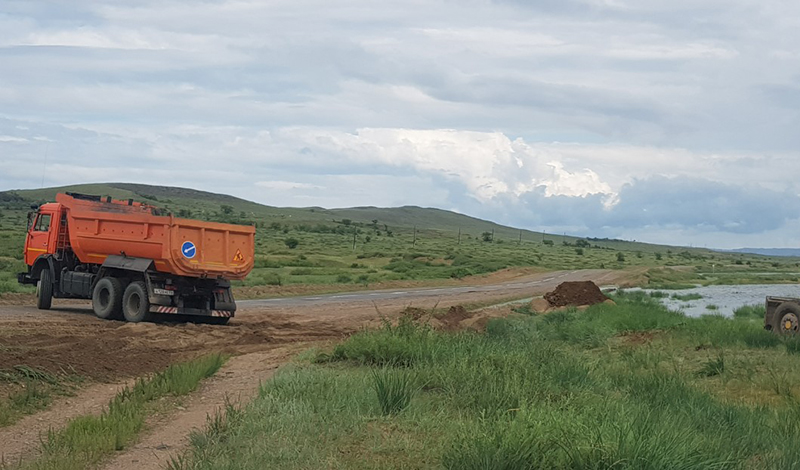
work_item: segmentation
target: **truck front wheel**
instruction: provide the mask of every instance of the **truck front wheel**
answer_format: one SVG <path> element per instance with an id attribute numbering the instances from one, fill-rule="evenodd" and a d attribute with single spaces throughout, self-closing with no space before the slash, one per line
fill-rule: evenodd
<path id="1" fill-rule="evenodd" d="M 130 283 L 125 291 L 122 304 L 123 310 L 123 314 L 126 320 L 130 322 L 139 322 L 147 320 L 149 317 L 150 302 L 145 284 L 140 281 Z"/>
<path id="2" fill-rule="evenodd" d="M 777 330 L 780 334 L 787 335 L 793 335 L 798 333 L 798 328 L 800 328 L 800 305 L 793 302 L 785 302 L 780 304 L 776 310 L 775 317 L 778 321 Z"/>
<path id="3" fill-rule="evenodd" d="M 37 308 L 40 309 L 47 310 L 51 308 L 52 301 L 53 285 L 52 275 L 49 268 L 45 268 L 41 272 L 39 281 L 37 283 Z"/>
<path id="4" fill-rule="evenodd" d="M 92 297 L 92 303 L 93 309 L 97 317 L 103 319 L 120 319 L 122 307 L 123 288 L 120 280 L 112 277 L 104 277 L 99 280 L 95 286 Z"/>

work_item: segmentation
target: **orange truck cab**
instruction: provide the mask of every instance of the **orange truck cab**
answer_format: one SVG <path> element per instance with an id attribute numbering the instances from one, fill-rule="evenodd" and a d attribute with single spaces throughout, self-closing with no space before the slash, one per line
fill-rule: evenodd
<path id="1" fill-rule="evenodd" d="M 226 323 L 234 314 L 236 307 L 230 287 L 230 281 L 244 279 L 253 268 L 255 227 L 176 218 L 169 214 L 163 216 L 157 208 L 130 200 L 124 201 L 74 193 L 57 194 L 55 203 L 44 204 L 30 215 L 23 255 L 29 271 L 17 275 L 19 283 L 37 285 L 37 306 L 42 309 L 50 309 L 52 298 L 77 298 L 92 299 L 93 310 L 98 317 L 136 322 L 146 320 L 156 313 L 202 316 L 212 323 Z"/>

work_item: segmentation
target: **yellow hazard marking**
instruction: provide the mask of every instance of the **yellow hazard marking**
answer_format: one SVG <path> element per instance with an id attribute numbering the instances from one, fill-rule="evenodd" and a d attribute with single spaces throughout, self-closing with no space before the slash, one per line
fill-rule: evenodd
<path id="1" fill-rule="evenodd" d="M 244 257 L 240 250 L 237 249 L 237 251 L 233 259 L 234 262 L 242 262 L 244 261 Z"/>

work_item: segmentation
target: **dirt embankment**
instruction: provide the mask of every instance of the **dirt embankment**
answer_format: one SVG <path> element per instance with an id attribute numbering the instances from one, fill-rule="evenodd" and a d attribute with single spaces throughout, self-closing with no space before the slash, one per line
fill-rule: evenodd
<path id="1" fill-rule="evenodd" d="M 315 325 L 279 314 L 233 322 L 227 326 L 186 323 L 144 323 L 134 324 L 116 321 L 100 321 L 89 314 L 90 310 L 74 309 L 73 313 L 54 313 L 46 322 L 39 319 L 7 321 L 1 323 L 0 340 L 0 366 L 24 365 L 56 374 L 64 373 L 77 375 L 97 381 L 108 381 L 139 376 L 164 368 L 171 363 L 191 358 L 213 351 L 219 351 L 231 354 L 241 354 L 268 349 L 281 344 L 341 338 L 358 328 L 346 322 L 338 323 L 319 322 Z"/>

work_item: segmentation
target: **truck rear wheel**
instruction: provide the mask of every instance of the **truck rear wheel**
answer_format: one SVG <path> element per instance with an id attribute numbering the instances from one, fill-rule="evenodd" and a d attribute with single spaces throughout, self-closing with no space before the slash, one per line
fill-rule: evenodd
<path id="1" fill-rule="evenodd" d="M 797 334 L 800 327 L 800 305 L 793 302 L 784 302 L 777 307 L 775 317 L 778 321 L 776 330 L 781 334 L 786 335 L 793 335 Z"/>
<path id="2" fill-rule="evenodd" d="M 129 284 L 125 291 L 122 303 L 123 314 L 126 320 L 130 322 L 140 322 L 149 319 L 150 315 L 150 303 L 146 287 L 144 283 L 140 281 L 136 281 Z"/>
<path id="3" fill-rule="evenodd" d="M 37 308 L 40 309 L 47 310 L 51 308 L 52 301 L 53 285 L 52 275 L 49 268 L 45 268 L 41 272 L 39 281 L 37 283 Z"/>
<path id="4" fill-rule="evenodd" d="M 92 297 L 92 304 L 96 317 L 103 319 L 120 319 L 122 311 L 122 303 L 123 291 L 121 281 L 112 277 L 104 277 L 99 280 L 95 286 Z"/>

